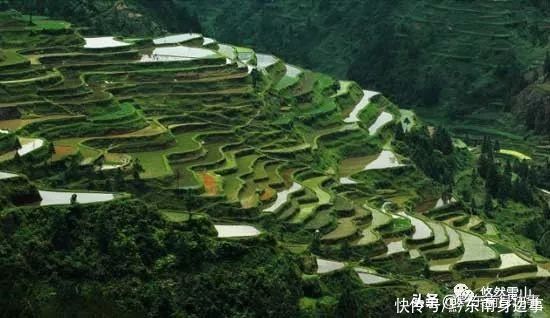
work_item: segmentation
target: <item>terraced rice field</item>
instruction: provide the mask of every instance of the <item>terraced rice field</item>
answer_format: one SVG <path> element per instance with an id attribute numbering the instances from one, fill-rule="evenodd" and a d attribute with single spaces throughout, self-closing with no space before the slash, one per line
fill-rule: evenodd
<path id="1" fill-rule="evenodd" d="M 343 177 L 339 179 L 340 184 L 347 185 L 353 184 L 357 184 L 357 181 L 356 181 L 351 178 L 347 177 Z"/>
<path id="2" fill-rule="evenodd" d="M 458 259 L 457 264 L 464 264 L 470 262 L 485 261 L 498 258 L 497 254 L 494 250 L 490 248 L 484 240 L 477 236 L 466 232 L 460 231 L 459 234 L 461 238 L 464 248 L 464 254 Z"/>
<path id="3" fill-rule="evenodd" d="M 0 172 L 0 180 L 3 179 L 7 179 L 17 177 L 17 174 L 10 173 L 4 172 Z"/>
<path id="4" fill-rule="evenodd" d="M 364 284 L 369 285 L 374 285 L 386 283 L 390 281 L 392 281 L 391 280 L 382 276 L 367 272 L 360 268 L 355 268 L 356 271 L 359 277 Z"/>
<path id="5" fill-rule="evenodd" d="M 258 236 L 261 232 L 253 226 L 245 225 L 215 225 L 215 228 L 218 233 L 218 237 L 223 238 L 245 237 L 249 237 Z"/>
<path id="6" fill-rule="evenodd" d="M 414 127 L 425 128 L 413 112 L 399 109 L 377 92 L 361 89 L 357 83 L 339 80 L 290 65 L 272 55 L 255 53 L 252 49 L 223 44 L 199 34 L 179 34 L 152 40 L 143 39 L 129 43 L 110 37 L 83 40 L 73 29 L 73 42 L 59 45 L 56 50 L 66 53 L 24 54 L 23 47 L 8 53 L 9 61 L 0 63 L 0 76 L 5 92 L 0 91 L 0 110 L 10 118 L 0 118 L 1 136 L 13 134 L 21 141 L 21 148 L 11 147 L 2 152 L 0 163 L 2 170 L 28 175 L 38 184 L 56 184 L 75 191 L 40 191 L 43 205 L 69 204 L 74 192 L 79 203 L 99 202 L 119 199 L 119 187 L 159 206 L 170 221 L 187 222 L 194 213 L 207 214 L 214 220 L 220 238 L 243 238 L 259 236 L 263 232 L 278 241 L 277 246 L 304 253 L 318 240 L 317 273 L 324 274 L 366 261 L 379 271 L 355 270 L 364 284 L 374 286 L 409 279 L 428 267 L 432 273 L 459 278 L 473 266 L 494 281 L 499 271 L 514 270 L 506 279 L 540 278 L 548 275 L 543 268 L 518 252 L 500 252 L 490 246 L 487 238 L 498 241 L 497 229 L 481 215 L 471 215 L 460 208 L 459 195 L 445 202 L 438 198 L 442 187 L 418 171 L 408 158 L 399 153 L 391 129 L 383 129 L 393 121 L 407 133 Z M 0 171 L 0 183 L 28 182 L 14 174 Z M 24 167 L 39 167 L 55 166 L 50 174 L 30 173 Z M 412 207 L 423 202 L 422 214 L 413 214 Z M 398 266 L 409 263 L 414 269 L 407 273 Z M 16 151 L 25 165 L 15 162 Z M 429 11 L 450 9 L 430 7 Z M 323 259 L 337 257 L 342 262 Z M 394 257 L 400 260 L 388 267 Z"/>
<path id="7" fill-rule="evenodd" d="M 241 177 L 244 175 L 252 173 L 252 169 L 251 167 L 255 160 L 259 159 L 259 155 L 254 154 L 236 158 L 236 171 L 228 175 L 224 176 L 224 181 L 223 186 L 225 195 L 230 202 L 239 201 L 239 193 L 244 183 Z"/>
<path id="8" fill-rule="evenodd" d="M 410 130 L 414 127 L 416 122 L 415 115 L 413 111 L 404 109 L 400 109 L 400 121 L 404 132 L 410 132 Z"/>
<path id="9" fill-rule="evenodd" d="M 41 139 L 24 138 L 20 138 L 21 149 L 17 150 L 17 151 L 20 156 L 23 156 L 43 146 L 45 142 Z"/>
<path id="10" fill-rule="evenodd" d="M 291 222 L 296 223 L 302 223 L 313 216 L 315 210 L 321 206 L 329 204 L 331 199 L 331 194 L 323 189 L 322 185 L 328 178 L 324 176 L 312 178 L 302 182 L 303 186 L 311 190 L 315 194 L 316 198 L 316 202 L 312 203 L 308 203 L 301 206 L 299 211 L 296 216 L 292 218 Z"/>
<path id="11" fill-rule="evenodd" d="M 122 47 L 132 45 L 129 43 L 123 42 L 118 40 L 113 37 L 94 37 L 92 38 L 84 38 L 85 42 L 84 48 L 89 49 L 100 49 L 107 48 Z"/>
<path id="12" fill-rule="evenodd" d="M 341 269 L 345 267 L 344 263 L 317 258 L 316 260 L 318 269 L 317 268 L 317 273 L 322 274 L 328 273 L 337 270 Z"/>
<path id="13" fill-rule="evenodd" d="M 430 243 L 434 246 L 439 246 L 443 244 L 443 245 L 449 242 L 449 237 L 447 236 L 447 232 L 445 231 L 445 227 L 439 223 L 435 222 L 426 222 L 426 223 L 430 228 L 433 231 L 434 237 L 433 241 Z"/>
<path id="14" fill-rule="evenodd" d="M 393 115 L 390 113 L 386 112 L 382 112 L 376 120 L 368 129 L 369 133 L 372 135 L 376 134 L 382 127 L 393 120 Z"/>
<path id="15" fill-rule="evenodd" d="M 281 90 L 282 90 L 297 83 L 298 82 L 300 77 L 303 73 L 303 71 L 297 67 L 289 64 L 285 64 L 286 70 L 286 72 L 283 78 L 279 81 L 275 87 L 276 89 Z"/>
<path id="16" fill-rule="evenodd" d="M 175 44 L 187 42 L 193 40 L 202 38 L 202 34 L 191 33 L 187 33 L 185 34 L 180 34 L 172 35 L 155 39 L 153 41 L 154 45 Z"/>
<path id="17" fill-rule="evenodd" d="M 527 261 L 517 255 L 518 254 L 512 253 L 506 253 L 504 254 L 500 254 L 501 265 L 500 265 L 498 269 L 507 269 L 512 268 L 517 266 L 528 265 L 531 263 Z"/>
<path id="18" fill-rule="evenodd" d="M 393 168 L 404 166 L 404 165 L 400 163 L 396 155 L 392 151 L 388 150 L 383 150 L 376 159 L 364 167 L 364 170 L 373 170 Z"/>
<path id="19" fill-rule="evenodd" d="M 98 193 L 76 192 L 71 192 L 49 191 L 42 190 L 38 192 L 42 198 L 42 200 L 40 203 L 41 206 L 58 205 L 65 205 L 70 204 L 72 195 L 76 193 L 76 201 L 80 204 L 101 202 L 110 201 L 115 198 L 114 194 L 106 193 Z"/>
<path id="20" fill-rule="evenodd" d="M 369 226 L 363 230 L 362 236 L 356 243 L 356 245 L 366 245 L 374 243 L 380 239 L 380 235 L 376 230 L 385 225 L 389 224 L 392 220 L 391 216 L 383 212 L 376 209 L 372 209 L 372 220 Z"/>
<path id="21" fill-rule="evenodd" d="M 274 203 L 269 207 L 263 210 L 265 212 L 275 212 L 286 202 L 287 202 L 289 195 L 303 188 L 299 183 L 294 182 L 289 189 L 283 190 L 277 193 L 277 197 Z"/>
<path id="22" fill-rule="evenodd" d="M 276 63 L 277 63 L 278 59 L 275 56 L 266 54 L 256 54 L 257 60 L 257 64 L 258 68 L 263 69 L 264 69 Z"/>
<path id="23" fill-rule="evenodd" d="M 398 253 L 405 252 L 407 251 L 404 245 L 404 242 L 400 239 L 396 239 L 398 240 L 394 240 L 390 241 L 386 244 L 387 248 L 387 252 L 385 255 L 385 256 L 389 256 Z"/>
<path id="24" fill-rule="evenodd" d="M 142 56 L 140 62 L 148 62 L 171 61 L 181 61 L 197 59 L 204 58 L 214 58 L 220 56 L 215 52 L 208 49 L 191 47 L 179 46 L 175 46 L 171 47 L 160 47 L 153 50 L 151 54 L 147 54 Z"/>
<path id="25" fill-rule="evenodd" d="M 433 236 L 433 233 L 431 228 L 423 221 L 417 218 L 411 216 L 403 212 L 402 212 L 398 215 L 408 218 L 411 222 L 414 227 L 415 230 L 411 237 L 412 240 L 424 240 L 428 239 Z"/>
<path id="26" fill-rule="evenodd" d="M 360 121 L 359 116 L 362 111 L 368 106 L 372 98 L 380 93 L 377 92 L 364 90 L 362 99 L 357 104 L 353 109 L 349 115 L 344 120 L 344 122 L 349 123 L 355 123 Z"/>

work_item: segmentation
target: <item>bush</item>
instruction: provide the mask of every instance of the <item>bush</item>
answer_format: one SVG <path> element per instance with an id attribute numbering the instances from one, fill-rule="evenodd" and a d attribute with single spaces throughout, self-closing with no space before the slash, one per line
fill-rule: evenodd
<path id="1" fill-rule="evenodd" d="M 53 311 L 58 315 L 69 316 L 87 314 L 94 316 L 189 316 L 230 317 L 235 315 L 250 317 L 297 317 L 298 299 L 302 296 L 300 272 L 293 256 L 278 249 L 274 240 L 261 238 L 245 242 L 215 240 L 213 227 L 207 218 L 191 218 L 188 222 L 172 223 L 163 218 L 156 210 L 137 200 L 119 200 L 102 204 L 23 208 L 3 210 L 0 215 L 0 269 L 3 274 L 0 280 L 0 306 L 6 316 L 26 316 L 27 304 L 31 303 L 37 316 L 46 316 Z"/>

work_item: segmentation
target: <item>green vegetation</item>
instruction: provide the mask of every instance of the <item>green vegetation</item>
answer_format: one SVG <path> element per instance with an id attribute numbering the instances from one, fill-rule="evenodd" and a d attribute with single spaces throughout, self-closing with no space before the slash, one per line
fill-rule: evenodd
<path id="1" fill-rule="evenodd" d="M 315 317 L 386 316 L 394 311 L 395 297 L 409 297 L 421 287 L 442 293 L 457 282 L 496 284 L 504 279 L 523 287 L 525 279 L 544 286 L 548 279 L 548 197 L 550 165 L 534 152 L 512 146 L 523 138 L 506 131 L 496 135 L 511 137 L 501 144 L 492 137 L 455 139 L 445 126 L 428 126 L 412 111 L 403 111 L 382 94 L 364 90 L 355 82 L 339 81 L 328 75 L 290 66 L 281 60 L 258 55 L 251 48 L 222 44 L 197 34 L 175 36 L 184 44 L 156 44 L 150 36 L 131 40 L 132 45 L 84 49 L 84 40 L 73 24 L 12 12 L 0 14 L 4 57 L 0 66 L 0 198 L 0 309 L 5 316 L 242 317 Z M 121 14 L 144 7 L 140 1 L 114 7 Z M 107 3 L 83 1 L 80 10 L 95 12 Z M 224 234 L 223 230 L 247 229 L 254 235 Z M 173 46 L 172 56 L 152 51 Z M 532 160 L 520 160 L 508 154 L 531 156 Z M 347 120 L 355 109 L 358 117 Z"/>
<path id="2" fill-rule="evenodd" d="M 62 4 L 49 0 L 35 6 L 26 1 L 6 0 L 0 4 L 0 9 L 16 9 L 33 12 L 34 18 L 24 15 L 19 16 L 18 26 L 35 29 L 64 30 L 69 26 L 59 21 L 49 21 L 36 15 L 52 15 L 86 25 L 92 34 L 109 34 L 116 33 L 133 37 L 181 31 L 205 32 L 222 42 L 240 43 L 239 48 L 252 45 L 260 52 L 279 52 L 288 61 L 339 77 L 348 77 L 366 87 L 384 92 L 401 105 L 425 107 L 461 123 L 481 110 L 500 114 L 511 111 L 525 126 L 542 134 L 549 134 L 548 109 L 544 102 L 548 94 L 547 83 L 550 61 L 546 40 L 549 31 L 546 27 L 550 13 L 544 1 L 472 1 L 454 0 L 413 2 L 401 0 L 390 4 L 381 2 L 352 0 L 343 4 L 328 0 L 296 4 L 295 0 L 286 0 L 273 3 L 264 1 L 206 0 L 196 1 L 170 0 L 156 5 L 144 0 L 135 0 L 120 6 L 117 1 L 103 0 L 70 1 Z M 278 87 L 283 88 L 296 82 L 294 77 L 285 76 Z M 489 123 L 486 127 L 498 129 L 498 125 Z M 404 60 L 414 60 L 414 63 L 400 63 Z"/>
<path id="3" fill-rule="evenodd" d="M 298 300 L 302 293 L 300 289 L 300 277 L 292 256 L 280 250 L 269 239 L 243 243 L 228 241 L 215 241 L 213 225 L 206 218 L 193 218 L 183 223 L 172 223 L 164 219 L 159 212 L 137 201 L 120 201 L 102 205 L 2 210 L 0 217 L 3 227 L 1 245 L 3 250 L 12 252 L 2 255 L 2 309 L 8 315 L 27 314 L 30 309 L 39 316 L 84 314 L 128 316 L 169 315 L 179 314 L 209 316 L 234 316 L 247 306 L 250 316 L 296 316 Z M 276 298 L 270 293 L 257 295 L 258 288 L 278 291 Z M 235 277 L 223 283 L 216 281 L 215 277 Z M 181 293 L 180 290 L 194 290 L 194 293 Z M 213 302 L 206 304 L 203 300 L 205 296 Z M 10 255 L 27 255 L 16 259 Z M 247 299 L 255 302 L 248 304 L 242 302 Z M 50 277 L 52 272 L 56 273 L 55 278 Z M 167 278 L 171 283 L 166 286 Z"/>
<path id="4" fill-rule="evenodd" d="M 520 160 L 528 160 L 532 159 L 532 158 L 518 151 L 511 150 L 507 149 L 500 149 L 498 152 L 498 153 L 512 156 Z"/>

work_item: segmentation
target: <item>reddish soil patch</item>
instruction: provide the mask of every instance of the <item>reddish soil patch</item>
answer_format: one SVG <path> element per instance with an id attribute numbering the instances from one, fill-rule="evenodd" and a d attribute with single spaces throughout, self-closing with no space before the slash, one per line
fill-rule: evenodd
<path id="1" fill-rule="evenodd" d="M 424 213 L 432 209 L 436 204 L 438 200 L 437 198 L 433 199 L 429 199 L 418 203 L 415 208 L 415 211 L 419 213 Z"/>
<path id="2" fill-rule="evenodd" d="M 53 161 L 58 160 L 63 158 L 76 152 L 76 150 L 74 147 L 70 146 L 62 146 L 59 145 L 55 146 L 55 153 L 52 158 Z"/>
<path id="3" fill-rule="evenodd" d="M 273 197 L 275 195 L 276 191 L 270 187 L 267 187 L 262 193 L 260 197 L 260 200 L 263 201 L 267 201 Z"/>
<path id="4" fill-rule="evenodd" d="M 71 154 L 75 152 L 75 148 L 71 146 L 64 146 L 59 145 L 55 146 L 55 153 L 61 155 L 67 155 Z"/>
<path id="5" fill-rule="evenodd" d="M 378 157 L 378 154 L 369 155 L 358 157 L 354 157 L 346 158 L 340 162 L 339 172 L 341 176 L 349 176 L 353 174 L 363 170 L 366 165 L 367 165 Z"/>
<path id="6" fill-rule="evenodd" d="M 215 177 L 207 173 L 202 173 L 201 175 L 205 190 L 208 195 L 217 195 L 218 193 L 218 188 L 217 184 L 216 179 Z"/>
<path id="7" fill-rule="evenodd" d="M 292 174 L 294 171 L 294 169 L 292 168 L 288 168 L 286 169 L 282 170 L 280 174 L 283 179 L 287 184 L 292 182 Z"/>

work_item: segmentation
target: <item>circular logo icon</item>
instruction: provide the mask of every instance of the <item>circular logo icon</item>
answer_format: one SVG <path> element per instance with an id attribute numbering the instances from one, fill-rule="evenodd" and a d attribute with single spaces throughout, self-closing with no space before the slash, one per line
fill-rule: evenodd
<path id="1" fill-rule="evenodd" d="M 457 284 L 454 288 L 454 293 L 457 299 L 458 300 L 462 302 L 468 301 L 472 299 L 474 297 L 474 293 L 469 289 L 467 285 L 460 283 L 461 284 Z"/>

